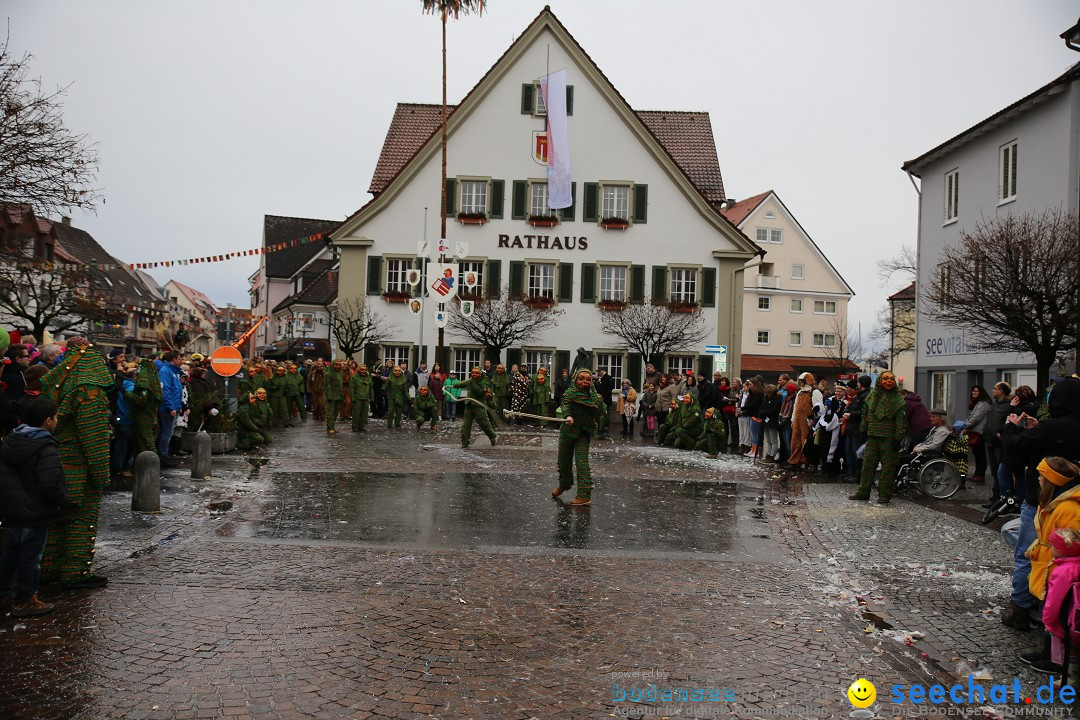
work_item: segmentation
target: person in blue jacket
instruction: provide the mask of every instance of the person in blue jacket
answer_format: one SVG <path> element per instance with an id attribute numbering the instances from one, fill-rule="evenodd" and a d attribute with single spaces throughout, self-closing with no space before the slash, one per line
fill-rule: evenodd
<path id="1" fill-rule="evenodd" d="M 168 351 L 155 363 L 158 368 L 158 373 L 162 386 L 163 397 L 159 410 L 159 419 L 158 452 L 162 467 L 174 467 L 178 464 L 169 457 L 169 446 L 178 417 L 181 412 L 183 391 L 180 378 L 181 368 L 180 354 L 176 351 Z"/>

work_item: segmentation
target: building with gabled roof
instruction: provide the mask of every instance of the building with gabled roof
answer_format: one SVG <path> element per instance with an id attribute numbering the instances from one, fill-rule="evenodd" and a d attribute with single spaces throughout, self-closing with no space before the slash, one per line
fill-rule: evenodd
<path id="1" fill-rule="evenodd" d="M 744 265 L 760 250 L 719 211 L 725 194 L 708 113 L 634 110 L 552 12 L 546 7 L 450 113 L 447 124 L 447 240 L 469 246 L 453 263 L 460 278 L 472 273 L 479 280 L 473 295 L 481 302 L 503 293 L 563 310 L 557 328 L 525 346 L 506 349 L 501 361 L 565 369 L 579 346 L 590 354 L 592 365 L 640 386 L 644 361 L 652 360 L 675 372 L 693 368 L 711 374 L 715 359 L 724 358 L 724 372 L 738 372 Z M 340 253 L 339 298 L 366 298 L 371 308 L 378 302 L 397 334 L 380 346 L 366 348 L 364 360 L 431 361 L 436 346 L 438 298 L 423 297 L 424 311 L 414 315 L 405 301 L 423 292 L 406 281 L 410 270 L 422 268 L 416 241 L 425 239 L 437 245 L 442 187 L 440 173 L 441 106 L 409 103 L 397 106 L 370 187 L 373 197 L 330 235 Z M 686 344 L 659 358 L 642 358 L 615 337 L 600 333 L 602 313 L 645 301 L 669 304 L 680 311 L 702 313 L 706 330 L 703 342 Z M 574 204 L 555 213 L 547 207 L 547 171 L 537 147 L 548 118 L 537 85 L 549 67 L 567 72 L 566 102 Z M 462 373 L 483 359 L 483 349 L 470 339 L 447 331 L 447 367 Z M 428 238 L 417 237 L 429 207 Z M 724 346 L 726 355 L 707 354 L 705 345 Z"/>
<path id="2" fill-rule="evenodd" d="M 273 308 L 271 321 L 275 324 L 279 339 L 274 342 L 272 350 L 264 350 L 260 355 L 270 358 L 302 359 L 320 357 L 329 360 L 331 351 L 331 314 L 336 304 L 338 288 L 338 274 L 335 263 L 328 260 L 317 260 L 297 272 L 298 285 L 301 289 L 281 302 Z"/>
<path id="3" fill-rule="evenodd" d="M 207 356 L 217 345 L 217 326 L 219 311 L 207 295 L 176 280 L 170 279 L 165 285 L 178 326 L 178 330 L 186 334 L 186 338 L 176 338 L 175 345 L 186 352 L 197 352 Z"/>
<path id="4" fill-rule="evenodd" d="M 300 289 L 296 283 L 296 274 L 314 260 L 331 260 L 334 254 L 325 239 L 314 242 L 292 245 L 294 241 L 332 231 L 340 225 L 340 221 L 270 215 L 264 215 L 263 244 L 264 251 L 260 256 L 259 269 L 249 277 L 252 318 L 268 317 L 273 314 L 273 308 Z M 267 321 L 260 324 L 254 335 L 255 339 L 251 346 L 258 352 L 273 351 L 273 343 L 281 338 L 277 324 Z"/>
<path id="5" fill-rule="evenodd" d="M 765 252 L 748 263 L 744 277 L 746 300 L 743 313 L 743 376 L 761 374 L 767 378 L 785 372 L 794 377 L 805 371 L 830 380 L 857 372 L 859 366 L 849 358 L 847 308 L 855 293 L 774 191 L 769 190 L 744 200 L 730 203 L 721 211 Z"/>

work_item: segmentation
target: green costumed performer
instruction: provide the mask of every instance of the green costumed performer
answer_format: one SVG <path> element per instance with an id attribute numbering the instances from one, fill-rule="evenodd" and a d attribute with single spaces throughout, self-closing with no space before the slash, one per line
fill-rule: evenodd
<path id="1" fill-rule="evenodd" d="M 701 410 L 699 404 L 692 394 L 687 393 L 682 398 L 683 404 L 679 414 L 679 424 L 668 437 L 676 449 L 693 449 L 703 430 L 703 423 Z"/>
<path id="2" fill-rule="evenodd" d="M 252 410 L 252 418 L 257 426 L 262 437 L 264 444 L 272 444 L 272 436 L 270 431 L 274 424 L 274 419 L 273 412 L 268 400 L 268 393 L 265 387 L 261 387 L 255 390 L 256 401 Z"/>
<path id="3" fill-rule="evenodd" d="M 678 428 L 680 423 L 681 407 L 676 400 L 672 400 L 670 404 L 669 411 L 663 422 L 661 424 L 658 432 L 656 441 L 657 445 L 672 445 L 674 441 L 672 434 Z"/>
<path id="4" fill-rule="evenodd" d="M 408 389 L 408 382 L 401 367 L 397 365 L 393 368 L 392 374 L 386 379 L 384 386 L 387 396 L 387 427 L 401 429 L 401 418 L 405 405 Z"/>
<path id="5" fill-rule="evenodd" d="M 496 409 L 500 414 L 510 409 L 510 377 L 507 375 L 505 366 L 501 363 L 497 365 L 495 372 L 490 379 Z"/>
<path id="6" fill-rule="evenodd" d="M 591 372 L 582 368 L 575 373 L 573 385 L 564 392 L 556 416 L 568 418 L 559 431 L 558 455 L 559 485 L 552 492 L 552 497 L 557 497 L 573 486 L 575 481 L 574 472 L 576 466 L 577 493 L 570 505 L 591 505 L 592 483 L 588 454 L 592 436 L 597 433 L 601 424 L 607 417 L 607 407 L 594 387 Z"/>
<path id="7" fill-rule="evenodd" d="M 274 374 L 265 382 L 273 418 L 273 425 L 278 428 L 290 425 L 286 396 L 288 381 L 286 375 L 286 370 L 284 366 L 280 365 L 275 368 Z"/>
<path id="8" fill-rule="evenodd" d="M 110 478 L 110 409 L 107 394 L 116 381 L 102 357 L 83 337 L 69 340 L 63 361 L 42 377 L 42 395 L 59 404 L 59 423 L 54 434 L 60 445 L 60 458 L 66 481 L 68 501 L 64 523 L 50 528 L 41 566 L 41 582 L 60 582 L 66 589 L 89 589 L 103 587 L 108 579 L 91 573 L 102 493 Z"/>
<path id="9" fill-rule="evenodd" d="M 430 420 L 432 431 L 436 430 L 439 416 L 438 409 L 438 403 L 436 399 L 430 392 L 428 386 L 424 385 L 419 388 L 418 393 L 414 399 L 413 406 L 413 413 L 416 424 L 417 431 L 420 431 L 424 423 Z"/>
<path id="10" fill-rule="evenodd" d="M 159 407 L 162 400 L 162 388 L 157 369 L 150 359 L 142 359 L 139 363 L 133 392 L 124 392 L 124 397 L 130 406 L 134 432 L 133 443 L 133 452 L 135 457 L 147 450 L 156 452 L 155 427 L 157 420 Z"/>
<path id="11" fill-rule="evenodd" d="M 869 500 L 878 462 L 882 468 L 878 486 L 878 504 L 887 504 L 891 499 L 899 457 L 899 447 L 908 430 L 905 401 L 897 386 L 895 375 L 887 370 L 879 376 L 876 386 L 868 395 L 863 408 L 859 432 L 868 438 L 865 446 L 861 480 L 856 492 L 848 498 L 852 500 Z"/>
<path id="12" fill-rule="evenodd" d="M 548 403 L 551 398 L 551 386 L 547 379 L 545 370 L 542 368 L 538 372 L 530 388 L 530 397 L 532 408 L 532 413 L 539 415 L 547 415 L 548 411 Z M 540 428 L 546 428 L 547 424 L 545 421 L 540 421 Z"/>
<path id="13" fill-rule="evenodd" d="M 488 437 L 493 446 L 496 442 L 496 436 L 493 430 L 488 412 L 490 405 L 494 398 L 490 380 L 484 376 L 481 367 L 474 367 L 471 371 L 469 380 L 452 383 L 449 379 L 446 383 L 459 390 L 467 390 L 469 399 L 464 400 L 463 426 L 461 432 L 461 445 L 463 449 L 469 447 L 471 440 L 471 430 L 474 420 Z"/>
<path id="14" fill-rule="evenodd" d="M 704 430 L 701 436 L 697 441 L 694 449 L 699 451 L 706 452 L 709 458 L 717 458 L 721 448 L 725 447 L 726 433 L 726 427 L 720 413 L 713 406 L 705 410 Z"/>
<path id="15" fill-rule="evenodd" d="M 330 368 L 326 370 L 322 379 L 323 383 L 323 396 L 325 400 L 325 406 L 326 426 L 328 434 L 337 434 L 335 427 L 340 405 L 344 398 L 344 393 L 342 369 L 342 364 L 341 360 L 334 360 Z"/>
<path id="16" fill-rule="evenodd" d="M 244 450 L 256 447 L 264 443 L 265 439 L 254 418 L 256 398 L 254 394 L 249 394 L 239 405 L 236 413 L 237 437 L 237 448 Z"/>
<path id="17" fill-rule="evenodd" d="M 361 364 L 351 378 L 349 385 L 350 395 L 352 399 L 352 431 L 357 432 L 365 432 L 370 413 L 370 402 L 373 396 L 373 383 L 366 364 Z"/>
<path id="18" fill-rule="evenodd" d="M 297 365 L 289 363 L 285 389 L 287 423 L 291 425 L 293 416 L 299 415 L 301 422 L 306 422 L 307 413 L 303 396 L 305 389 L 305 377 L 300 373 Z"/>

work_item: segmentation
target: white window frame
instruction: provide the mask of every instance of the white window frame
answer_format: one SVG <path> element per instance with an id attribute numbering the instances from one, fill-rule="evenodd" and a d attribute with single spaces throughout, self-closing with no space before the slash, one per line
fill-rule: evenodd
<path id="1" fill-rule="evenodd" d="M 455 371 L 458 380 L 466 380 L 470 378 L 470 374 L 473 367 L 483 367 L 483 349 L 481 346 L 467 345 L 455 345 L 451 346 L 452 358 L 451 369 Z M 471 361 L 473 357 L 477 360 L 475 362 Z"/>
<path id="2" fill-rule="evenodd" d="M 1017 384 L 1018 372 L 1015 370 L 1003 370 L 999 372 L 999 381 L 1008 383 L 1010 387 L 1014 389 L 1018 386 Z"/>
<path id="3" fill-rule="evenodd" d="M 755 242 L 760 246 L 768 243 L 768 229 L 761 227 L 755 227 Z"/>
<path id="4" fill-rule="evenodd" d="M 837 346 L 837 335 L 834 333 L 818 332 L 814 332 L 812 336 L 812 347 L 817 348 L 822 348 L 835 349 Z M 832 340 L 831 344 L 827 341 L 830 337 Z"/>
<path id="5" fill-rule="evenodd" d="M 677 303 L 696 304 L 699 300 L 700 268 L 687 266 L 668 266 L 668 296 L 671 301 Z M 680 276 L 678 281 L 680 289 L 676 290 L 676 272 Z M 689 290 L 685 289 L 689 285 Z"/>
<path id="6" fill-rule="evenodd" d="M 944 224 L 950 224 L 957 221 L 958 217 L 958 201 L 959 169 L 955 169 L 945 174 L 944 183 L 944 189 L 945 193 L 944 202 Z"/>
<path id="7" fill-rule="evenodd" d="M 546 117 L 546 106 L 543 95 L 541 85 L 539 82 L 534 83 L 533 96 L 533 110 L 532 115 L 535 117 Z"/>
<path id="8" fill-rule="evenodd" d="M 598 350 L 594 352 L 596 368 L 597 372 L 602 367 L 615 381 L 616 392 L 621 389 L 622 380 L 625 376 L 627 357 L 626 353 L 616 350 L 604 351 L 606 350 Z"/>
<path id="9" fill-rule="evenodd" d="M 631 206 L 632 184 L 612 182 L 601 184 L 599 189 L 600 201 L 600 211 L 599 216 L 600 222 L 609 218 L 617 218 L 629 222 L 631 218 Z M 609 190 L 613 191 L 611 197 L 607 194 Z M 624 192 L 625 196 L 621 197 Z"/>
<path id="10" fill-rule="evenodd" d="M 801 264 L 791 264 L 789 273 L 790 279 L 801 281 L 805 279 L 805 265 Z"/>
<path id="11" fill-rule="evenodd" d="M 528 216 L 553 216 L 559 219 L 560 215 L 559 210 L 548 207 L 548 184 L 546 180 L 528 180 Z M 537 195 L 540 188 L 543 188 L 542 193 L 543 198 L 541 207 L 537 206 Z"/>
<path id="12" fill-rule="evenodd" d="M 486 217 L 490 215 L 489 205 L 491 192 L 490 184 L 490 178 L 461 177 L 457 179 L 457 203 L 458 213 L 483 213 Z M 468 195 L 470 202 L 466 202 L 466 189 L 470 191 Z"/>
<path id="13" fill-rule="evenodd" d="M 546 373 L 548 378 L 548 382 L 554 382 L 553 379 L 555 352 L 555 348 L 522 348 L 522 360 L 528 369 L 531 376 L 535 377 L 540 367 L 546 367 Z"/>
<path id="14" fill-rule="evenodd" d="M 790 298 L 789 303 L 789 312 L 792 313 L 800 314 L 804 313 L 804 302 L 802 298 Z M 795 308 L 797 303 L 797 309 Z"/>
<path id="15" fill-rule="evenodd" d="M 389 344 L 384 344 L 380 347 L 382 362 L 381 367 L 385 367 L 385 361 L 389 359 L 393 360 L 395 366 L 400 365 L 401 360 L 404 359 L 408 368 L 412 368 L 412 345 L 391 343 Z"/>
<path id="16" fill-rule="evenodd" d="M 769 345 L 771 340 L 771 332 L 766 329 L 758 329 L 756 332 L 756 345 Z"/>
<path id="17" fill-rule="evenodd" d="M 803 342 L 802 337 L 802 331 L 789 331 L 789 346 L 796 347 L 801 347 Z"/>
<path id="18" fill-rule="evenodd" d="M 466 259 L 458 262 L 458 290 L 461 292 L 466 292 L 481 298 L 484 296 L 484 271 L 486 262 L 483 260 L 476 260 Z M 463 283 L 467 272 L 474 272 L 477 276 L 477 283 L 471 290 Z"/>
<path id="19" fill-rule="evenodd" d="M 413 287 L 407 282 L 408 272 L 413 269 L 415 258 L 411 257 L 391 256 L 384 256 L 384 293 L 404 293 L 411 294 Z"/>
<path id="20" fill-rule="evenodd" d="M 758 296 L 757 310 L 760 311 L 767 312 L 771 311 L 771 296 L 763 295 Z"/>
<path id="21" fill-rule="evenodd" d="M 953 386 L 955 375 L 953 372 L 935 372 L 930 375 L 931 384 L 931 407 L 939 407 L 946 410 L 947 415 L 951 416 L 953 407 Z"/>
<path id="22" fill-rule="evenodd" d="M 526 263 L 525 272 L 525 283 L 526 297 L 530 298 L 541 297 L 546 297 L 556 302 L 557 296 L 559 261 L 546 262 L 542 261 L 530 261 Z M 551 275 L 551 286 L 549 290 L 537 285 L 534 292 L 534 268 L 548 268 L 552 268 Z M 536 279 L 542 279 L 538 273 Z"/>
<path id="23" fill-rule="evenodd" d="M 665 359 L 666 371 L 669 375 L 673 372 L 677 372 L 680 377 L 685 377 L 685 370 L 694 370 L 694 363 L 696 359 L 695 355 L 679 354 L 666 354 Z"/>
<path id="24" fill-rule="evenodd" d="M 1003 204 L 1015 200 L 1017 193 L 1018 141 L 1015 139 L 999 147 L 998 188 L 998 204 Z"/>
<path id="25" fill-rule="evenodd" d="M 597 302 L 628 302 L 628 285 L 631 269 L 629 265 L 618 263 L 597 263 Z M 610 271 L 610 276 L 605 280 L 605 273 Z M 618 275 L 621 270 L 621 281 Z"/>
<path id="26" fill-rule="evenodd" d="M 833 300 L 814 300 L 813 310 L 813 314 L 818 315 L 837 315 L 837 301 Z M 832 307 L 831 312 L 829 309 L 830 303 Z M 821 309 L 819 310 L 819 305 L 820 303 Z"/>

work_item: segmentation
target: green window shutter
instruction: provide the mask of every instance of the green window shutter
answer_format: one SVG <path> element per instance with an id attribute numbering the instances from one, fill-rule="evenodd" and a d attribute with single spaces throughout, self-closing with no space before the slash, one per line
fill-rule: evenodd
<path id="1" fill-rule="evenodd" d="M 367 343 L 364 348 L 364 363 L 370 367 L 368 368 L 374 368 L 378 362 L 379 350 L 379 345 L 372 343 Z"/>
<path id="2" fill-rule="evenodd" d="M 706 267 L 701 270 L 701 284 L 702 288 L 701 295 L 701 303 L 703 307 L 714 307 L 716 303 L 717 282 L 716 277 L 716 268 Z"/>
<path id="3" fill-rule="evenodd" d="M 522 296 L 524 292 L 524 261 L 510 261 L 510 271 L 509 288 L 511 296 L 516 298 Z"/>
<path id="4" fill-rule="evenodd" d="M 559 280 L 558 301 L 561 303 L 567 303 L 572 302 L 573 274 L 574 267 L 573 263 L 567 262 L 559 264 Z"/>
<path id="5" fill-rule="evenodd" d="M 645 296 L 645 265 L 632 265 L 631 270 L 630 302 L 639 303 L 644 302 Z"/>
<path id="6" fill-rule="evenodd" d="M 367 295 L 379 295 L 382 291 L 382 258 L 379 256 L 368 256 L 367 291 Z"/>
<path id="7" fill-rule="evenodd" d="M 576 203 L 576 187 L 577 183 L 572 183 L 571 188 L 571 204 L 569 207 L 561 209 L 560 212 L 561 218 L 565 221 L 572 221 L 575 219 Z"/>
<path id="8" fill-rule="evenodd" d="M 448 218 L 455 216 L 456 198 L 456 179 L 452 178 L 448 178 L 446 181 L 446 194 L 447 198 L 446 203 L 446 213 Z"/>
<path id="9" fill-rule="evenodd" d="M 704 375 L 706 379 L 711 381 L 712 377 L 713 359 L 713 355 L 700 355 L 698 358 L 697 369 L 700 374 Z"/>
<path id="10" fill-rule="evenodd" d="M 642 358 L 640 353 L 632 352 L 628 354 L 627 365 L 626 378 L 630 380 L 632 385 L 639 393 L 643 390 L 642 373 L 643 364 L 642 363 Z"/>
<path id="11" fill-rule="evenodd" d="M 489 217 L 499 219 L 503 218 L 504 210 L 504 190 L 505 180 L 491 180 L 491 196 Z"/>
<path id="12" fill-rule="evenodd" d="M 521 350 L 512 348 L 507 350 L 507 356 L 506 367 L 508 373 L 512 365 L 520 365 L 521 361 Z"/>
<path id="13" fill-rule="evenodd" d="M 533 95 L 534 91 L 534 86 L 532 83 L 522 84 L 521 109 L 521 114 L 532 115 L 534 107 Z"/>
<path id="14" fill-rule="evenodd" d="M 570 370 L 570 352 L 565 350 L 557 350 L 556 352 L 554 373 L 556 378 L 561 377 L 561 373 L 563 369 Z"/>
<path id="15" fill-rule="evenodd" d="M 412 352 L 410 368 L 416 368 L 420 361 L 420 346 L 415 343 L 412 347 Z"/>
<path id="16" fill-rule="evenodd" d="M 581 290 L 581 302 L 586 303 L 592 303 L 595 301 L 596 267 L 595 263 L 582 263 Z"/>
<path id="17" fill-rule="evenodd" d="M 568 116 L 573 116 L 573 89 L 574 89 L 572 85 L 568 85 L 566 88 L 566 112 Z"/>
<path id="18" fill-rule="evenodd" d="M 596 222 L 598 219 L 598 183 L 589 183 L 587 182 L 583 184 L 583 205 L 582 220 L 586 222 Z"/>
<path id="19" fill-rule="evenodd" d="M 665 366 L 665 353 L 657 353 L 647 360 L 652 363 L 656 368 L 662 371 L 666 371 Z"/>
<path id="20" fill-rule="evenodd" d="M 512 212 L 511 219 L 516 219 L 521 220 L 526 219 L 528 182 L 523 180 L 514 180 L 512 184 Z"/>
<path id="21" fill-rule="evenodd" d="M 655 301 L 666 301 L 667 297 L 667 266 L 654 266 L 652 270 L 652 299 Z"/>
<path id="22" fill-rule="evenodd" d="M 501 292 L 501 260 L 489 259 L 486 264 L 485 271 L 486 275 L 487 293 L 487 298 L 496 298 L 500 296 Z"/>
<path id="23" fill-rule="evenodd" d="M 647 222 L 648 192 L 648 186 L 641 184 L 634 186 L 633 191 L 634 206 L 632 219 L 635 224 L 643 224 Z"/>

